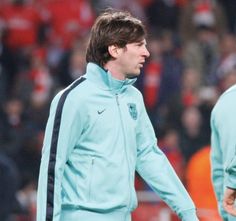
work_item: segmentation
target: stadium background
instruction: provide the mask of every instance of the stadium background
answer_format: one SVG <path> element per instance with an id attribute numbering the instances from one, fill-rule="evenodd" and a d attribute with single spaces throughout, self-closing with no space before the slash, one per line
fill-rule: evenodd
<path id="1" fill-rule="evenodd" d="M 85 63 L 85 50 L 89 32 L 95 18 L 102 10 L 109 6 L 114 8 L 128 10 L 134 15 L 143 20 L 148 30 L 148 47 L 151 54 L 136 84 L 143 94 L 148 113 L 156 131 L 159 147 L 164 151 L 195 202 L 201 221 L 218 221 L 217 207 L 210 180 L 210 164 L 209 160 L 210 142 L 210 131 L 209 122 L 211 109 L 222 92 L 236 82 L 236 4 L 235 0 L 83 0 L 0 0 L 0 172 L 0 193 L 2 197 L 0 201 L 0 214 L 13 209 L 11 221 L 35 221 L 35 213 L 37 181 L 41 150 L 44 133 L 50 102 L 54 95 L 84 73 Z M 179 220 L 170 210 L 152 191 L 137 174 L 135 183 L 139 200 L 139 207 L 133 214 L 133 221 L 175 221 Z M 12 182 L 7 182 L 7 177 L 11 178 Z M 6 193 L 10 193 L 7 198 L 3 198 Z"/>

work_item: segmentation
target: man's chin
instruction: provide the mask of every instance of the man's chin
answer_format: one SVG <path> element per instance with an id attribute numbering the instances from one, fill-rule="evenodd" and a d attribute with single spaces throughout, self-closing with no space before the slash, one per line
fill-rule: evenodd
<path id="1" fill-rule="evenodd" d="M 137 78 L 140 74 L 140 72 L 138 73 L 132 74 L 128 74 L 127 73 L 126 78 L 131 79 Z"/>

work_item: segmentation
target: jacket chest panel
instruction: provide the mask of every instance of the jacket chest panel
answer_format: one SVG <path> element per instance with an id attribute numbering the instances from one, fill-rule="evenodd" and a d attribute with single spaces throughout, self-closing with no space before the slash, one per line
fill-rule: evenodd
<path id="1" fill-rule="evenodd" d="M 111 97 L 102 97 L 95 100 L 91 100 L 88 104 L 89 106 L 87 116 L 87 126 L 86 130 L 84 134 L 84 138 L 87 144 L 89 143 L 90 148 L 93 148 L 93 150 L 102 154 L 107 151 L 107 146 L 114 151 L 119 151 L 125 147 L 123 146 L 129 146 L 136 147 L 136 128 L 138 117 L 138 113 L 137 108 L 135 103 L 130 100 L 120 97 L 113 96 Z"/>

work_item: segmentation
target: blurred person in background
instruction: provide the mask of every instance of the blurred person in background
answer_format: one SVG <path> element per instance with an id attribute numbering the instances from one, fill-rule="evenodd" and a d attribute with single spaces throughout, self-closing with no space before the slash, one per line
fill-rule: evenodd
<path id="1" fill-rule="evenodd" d="M 163 106 L 167 105 L 168 107 L 172 104 L 177 102 L 179 100 L 181 87 L 181 80 L 183 69 L 183 62 L 181 58 L 181 44 L 172 31 L 163 31 L 161 34 L 162 57 L 162 76 L 160 84 L 160 91 L 159 95 L 158 106 Z"/>
<path id="2" fill-rule="evenodd" d="M 218 68 L 217 73 L 216 72 L 218 79 L 218 83 L 217 85 L 220 92 L 222 93 L 228 89 L 230 87 L 236 83 L 236 53 L 232 53 L 224 59 Z"/>
<path id="3" fill-rule="evenodd" d="M 33 48 L 43 43 L 40 38 L 40 36 L 45 35 L 40 32 L 43 31 L 44 21 L 40 13 L 34 5 L 29 3 L 25 0 L 12 0 L 7 4 L 3 5 L 0 9 L 0 20 L 4 25 L 5 30 L 5 34 L 4 41 L 9 51 L 12 58 L 10 60 L 12 65 L 11 69 L 13 70 L 9 74 L 8 78 L 11 91 L 14 90 L 15 84 L 17 84 L 17 78 L 20 72 L 27 70 L 29 67 L 29 62 Z"/>
<path id="4" fill-rule="evenodd" d="M 182 76 L 181 99 L 182 108 L 183 108 L 181 112 L 183 113 L 187 108 L 193 106 L 197 107 L 201 115 L 202 120 L 201 121 L 201 127 L 200 131 L 204 131 L 204 140 L 204 144 L 207 145 L 210 143 L 210 125 L 209 127 L 210 115 L 211 111 L 215 103 L 218 98 L 219 94 L 218 90 L 216 86 L 202 86 L 201 82 L 201 78 L 199 73 L 197 70 L 190 68 L 186 68 Z M 200 143 L 200 145 L 203 145 L 203 143 Z M 198 144 L 193 144 L 196 145 Z"/>
<path id="5" fill-rule="evenodd" d="M 219 92 L 215 86 L 203 86 L 199 89 L 198 96 L 198 106 L 202 116 L 202 131 L 204 131 L 205 136 L 205 146 L 210 145 L 210 140 L 211 134 L 210 123 L 209 125 L 210 120 L 211 112 L 216 102 L 219 97 L 220 93 Z"/>
<path id="6" fill-rule="evenodd" d="M 191 156 L 203 146 L 207 144 L 208 144 L 208 139 L 207 134 L 203 133 L 203 127 L 202 116 L 200 110 L 198 106 L 190 106 L 183 109 L 183 110 L 181 118 L 180 141 L 180 148 L 184 157 L 186 163 L 187 162 L 188 162 Z"/>
<path id="7" fill-rule="evenodd" d="M 51 72 L 56 75 L 58 72 L 61 60 L 67 55 L 77 42 L 85 40 L 90 30 L 92 25 L 95 18 L 95 14 L 94 9 L 90 1 L 86 0 L 52 0 L 48 1 L 43 1 L 41 5 L 45 21 L 46 21 L 46 27 L 47 51 L 48 49 L 47 56 L 48 65 Z"/>
<path id="8" fill-rule="evenodd" d="M 84 0 L 51 0 L 44 3 L 44 9 L 47 14 L 49 32 L 48 36 L 50 44 L 54 44 L 66 50 L 73 46 L 74 42 L 81 38 L 81 37 L 86 36 L 89 32 L 95 18 L 95 14 L 90 1 Z"/>
<path id="9" fill-rule="evenodd" d="M 40 13 L 37 9 L 34 4 L 30 4 L 25 0 L 12 0 L 1 8 L 0 19 L 3 23 L 5 27 L 6 31 L 5 41 L 7 46 L 10 50 L 15 62 L 16 68 L 15 75 L 21 71 L 27 68 L 32 48 L 36 46 L 41 43 L 39 38 L 40 34 L 41 28 L 44 24 L 44 21 Z"/>
<path id="10" fill-rule="evenodd" d="M 198 95 L 199 89 L 201 85 L 201 78 L 200 73 L 195 69 L 191 68 L 187 68 L 185 69 L 184 69 L 181 80 L 181 104 L 182 104 L 184 108 L 194 105 L 197 105 L 199 101 L 198 100 Z"/>
<path id="11" fill-rule="evenodd" d="M 197 70 L 201 77 L 201 85 L 207 85 L 209 80 L 208 78 L 212 71 L 213 66 L 218 58 L 219 37 L 226 32 L 225 23 L 225 18 L 220 5 L 216 1 L 210 0 L 193 0 L 188 3 L 185 7 L 184 11 L 181 16 L 180 29 L 180 35 L 183 42 L 183 60 L 185 67 L 190 68 Z"/>
<path id="12" fill-rule="evenodd" d="M 142 81 L 142 91 L 144 95 L 144 101 L 147 108 L 148 113 L 151 120 L 158 131 L 165 130 L 165 124 L 171 124 L 172 126 L 176 124 L 176 119 L 174 119 L 178 114 L 179 103 L 181 87 L 181 77 L 183 70 L 183 63 L 180 56 L 180 44 L 171 31 L 163 31 L 159 33 L 154 33 L 150 38 L 150 45 L 148 46 L 150 49 L 151 55 L 143 69 L 143 75 L 140 77 Z"/>
<path id="13" fill-rule="evenodd" d="M 84 41 L 85 39 L 78 41 L 77 43 L 76 41 L 72 48 L 65 53 L 63 55 L 58 65 L 58 70 L 56 76 L 59 82 L 60 87 L 65 87 L 72 83 L 75 80 L 80 77 L 84 73 L 86 65 L 85 56 L 86 46 Z"/>
<path id="14" fill-rule="evenodd" d="M 24 49 L 31 47 L 37 44 L 39 39 L 38 39 L 40 28 L 43 22 L 39 12 L 34 6 L 35 5 L 30 4 L 25 0 L 11 0 L 9 4 L 4 5 L 4 6 L 1 10 L 1 18 L 5 25 L 6 31 L 6 42 L 7 46 L 13 50 Z"/>
<path id="15" fill-rule="evenodd" d="M 219 37 L 222 33 L 228 32 L 227 31 L 227 20 L 225 12 L 222 7 L 222 6 L 218 1 L 212 0 L 192 0 L 190 1 L 186 1 L 185 5 L 181 8 L 181 12 L 179 16 L 179 33 L 181 37 L 181 38 L 185 43 L 193 40 L 198 32 L 198 30 L 199 26 L 212 27 Z"/>
<path id="16" fill-rule="evenodd" d="M 39 107 L 47 105 L 51 96 L 52 90 L 54 85 L 53 84 L 53 79 L 47 64 L 46 55 L 47 57 L 47 49 L 45 48 L 35 48 L 32 52 L 32 56 L 30 60 L 30 68 L 27 74 L 30 81 L 32 88 L 31 87 L 30 97 L 31 95 L 30 101 L 32 105 L 32 106 Z"/>
<path id="17" fill-rule="evenodd" d="M 209 77 L 209 83 L 212 85 L 219 86 L 219 90 L 221 90 L 219 85 L 221 76 L 223 75 L 222 70 L 223 72 L 222 67 L 226 65 L 224 65 L 225 62 L 228 63 L 227 60 L 229 59 L 233 60 L 229 57 L 232 57 L 233 54 L 236 54 L 236 37 L 234 34 L 228 33 L 224 33 L 219 39 L 219 53 L 216 60 L 215 61 Z"/>
<path id="18" fill-rule="evenodd" d="M 46 58 L 47 54 L 47 49 L 43 47 L 41 48 L 34 48 L 32 51 L 32 55 L 29 61 L 29 68 L 23 72 L 20 73 L 16 79 L 17 79 L 14 89 L 14 94 L 17 94 L 24 103 L 24 126 L 30 131 L 43 131 L 45 127 L 46 121 L 48 116 L 49 102 L 51 98 L 56 86 L 57 86 L 49 69 Z"/>
<path id="19" fill-rule="evenodd" d="M 1 148 L 0 150 L 0 200 L 0 220 L 3 221 L 15 221 L 14 217 L 13 215 L 16 210 L 18 203 L 16 197 L 17 191 L 19 187 L 19 176 L 17 167 L 13 161 L 11 159 L 1 152 Z"/>
<path id="20" fill-rule="evenodd" d="M 7 46 L 6 41 L 6 29 L 5 24 L 1 19 L 1 8 L 0 10 L 0 105 L 1 105 L 5 102 L 8 97 L 12 95 L 11 92 L 13 88 L 13 84 L 12 86 L 14 76 L 16 69 L 16 62 L 14 58 L 14 56 L 9 47 Z"/>
<path id="21" fill-rule="evenodd" d="M 53 100 L 51 106 L 50 115 L 48 120 L 42 153 L 38 188 L 37 221 L 51 220 L 55 221 L 74 220 L 99 221 L 97 220 L 108 221 L 131 220 L 131 212 L 137 205 L 137 201 L 134 186 L 135 169 L 155 191 L 179 216 L 184 221 L 198 221 L 194 204 L 185 189 L 163 152 L 158 148 L 154 131 L 145 109 L 141 93 L 132 85 L 140 73 L 146 59 L 150 55 L 146 47 L 145 29 L 141 21 L 133 17 L 127 12 L 109 10 L 98 17 L 92 29 L 86 55 L 87 67 L 85 75 L 75 81 L 65 89 L 57 94 Z"/>
<path id="22" fill-rule="evenodd" d="M 142 91 L 144 98 L 145 105 L 147 109 L 147 111 L 152 122 L 155 122 L 157 104 L 159 99 L 160 87 L 162 75 L 163 63 L 163 55 L 162 43 L 159 37 L 155 35 L 149 37 L 148 42 L 149 42 L 148 46 L 147 46 L 150 53 L 150 57 L 148 58 L 146 63 L 143 69 L 143 73 L 141 77 L 140 75 L 141 85 L 140 90 Z"/>
<path id="23" fill-rule="evenodd" d="M 183 47 L 183 62 L 186 68 L 191 68 L 196 70 L 200 75 L 201 84 L 203 85 L 207 85 L 209 76 L 211 74 L 213 66 L 215 63 L 218 57 L 218 37 L 215 32 L 214 28 L 206 26 L 198 26 L 196 36 L 194 39 L 190 41 L 185 43 Z"/>
<path id="24" fill-rule="evenodd" d="M 177 130 L 173 128 L 167 128 L 164 132 L 162 136 L 159 138 L 159 142 L 158 142 L 161 149 L 167 157 L 175 170 L 179 178 L 184 182 L 184 168 L 185 164 L 184 163 L 183 156 L 180 149 L 180 139 L 179 134 Z"/>
<path id="25" fill-rule="evenodd" d="M 25 126 L 24 105 L 23 101 L 19 98 L 15 97 L 12 97 L 5 101 L 3 105 L 0 109 L 0 144 L 1 152 L 2 150 L 5 154 L 13 159 L 20 153 L 20 149 L 22 148 L 22 144 L 25 136 Z"/>

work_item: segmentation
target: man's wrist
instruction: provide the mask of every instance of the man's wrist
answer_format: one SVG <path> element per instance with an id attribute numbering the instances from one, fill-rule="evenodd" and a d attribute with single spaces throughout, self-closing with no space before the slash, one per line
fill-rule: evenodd
<path id="1" fill-rule="evenodd" d="M 236 188 L 231 187 L 227 186 L 226 188 L 228 188 L 228 189 L 236 191 Z"/>
<path id="2" fill-rule="evenodd" d="M 225 186 L 230 189 L 236 190 L 236 175 L 234 174 L 226 174 L 225 181 Z"/>

